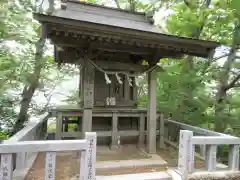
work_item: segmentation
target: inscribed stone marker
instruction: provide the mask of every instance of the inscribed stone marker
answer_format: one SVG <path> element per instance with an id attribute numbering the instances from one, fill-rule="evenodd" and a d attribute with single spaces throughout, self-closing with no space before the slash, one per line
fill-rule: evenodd
<path id="1" fill-rule="evenodd" d="M 12 154 L 2 154 L 1 157 L 1 164 L 0 179 L 3 180 L 12 180 L 12 172 L 13 174 L 12 169 Z"/>
<path id="2" fill-rule="evenodd" d="M 45 165 L 45 180 L 55 180 L 56 163 L 56 152 L 46 152 Z"/>
<path id="3" fill-rule="evenodd" d="M 94 132 L 86 132 L 87 146 L 87 168 L 86 166 L 87 173 L 87 180 L 95 180 L 95 172 L 96 156 L 96 133 Z"/>

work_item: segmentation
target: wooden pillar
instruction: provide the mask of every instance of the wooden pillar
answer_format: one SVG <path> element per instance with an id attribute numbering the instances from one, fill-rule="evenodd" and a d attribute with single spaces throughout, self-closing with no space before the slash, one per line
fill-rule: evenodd
<path id="1" fill-rule="evenodd" d="M 63 123 L 63 117 L 61 112 L 59 112 L 57 113 L 56 124 L 56 129 L 55 140 L 61 140 L 62 129 Z"/>
<path id="2" fill-rule="evenodd" d="M 136 79 L 134 76 L 132 80 L 133 88 L 133 100 L 136 104 L 137 102 L 137 92 Z"/>
<path id="3" fill-rule="evenodd" d="M 68 129 L 69 117 L 64 117 L 64 132 L 68 132 Z"/>
<path id="4" fill-rule="evenodd" d="M 127 76 L 125 76 L 124 79 L 124 98 L 125 100 L 129 100 L 130 98 L 130 88 L 127 78 Z"/>
<path id="5" fill-rule="evenodd" d="M 91 132 L 92 130 L 92 111 L 94 103 L 94 86 L 95 70 L 93 66 L 92 66 L 86 59 L 82 68 L 83 82 L 83 110 L 82 129 L 82 138 L 85 134 L 85 132 Z"/>
<path id="6" fill-rule="evenodd" d="M 139 132 L 138 147 L 140 148 L 144 147 L 145 135 L 145 114 L 143 113 L 140 114 L 139 123 Z"/>
<path id="7" fill-rule="evenodd" d="M 83 105 L 81 103 L 83 102 L 81 102 L 83 98 L 83 76 L 82 78 L 83 74 L 82 71 L 82 67 L 83 66 L 79 67 L 79 90 L 78 97 L 79 95 L 79 100 L 78 104 L 81 105 Z"/>
<path id="8" fill-rule="evenodd" d="M 118 147 L 118 141 L 117 143 L 118 139 L 117 135 L 118 127 L 118 118 L 116 113 L 113 113 L 112 120 L 112 129 L 111 144 L 111 149 L 114 149 Z"/>
<path id="9" fill-rule="evenodd" d="M 147 144 L 148 142 L 148 153 L 152 154 L 156 153 L 156 121 L 157 117 L 156 106 L 156 71 L 154 70 L 148 73 L 148 104 L 147 121 L 148 139 Z"/>

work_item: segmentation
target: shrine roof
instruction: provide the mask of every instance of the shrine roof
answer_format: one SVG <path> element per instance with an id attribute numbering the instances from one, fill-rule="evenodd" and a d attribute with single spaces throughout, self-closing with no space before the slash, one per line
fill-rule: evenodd
<path id="1" fill-rule="evenodd" d="M 98 24 L 123 28 L 156 33 L 166 33 L 160 28 L 151 24 L 147 18 L 145 17 L 145 13 L 130 12 L 130 11 L 107 7 L 93 4 L 85 3 L 73 0 L 68 0 L 66 7 L 66 10 L 60 10 L 52 14 L 58 17 L 67 18 L 79 21 L 81 21 Z"/>
<path id="2" fill-rule="evenodd" d="M 66 3 L 60 9 L 56 10 L 50 15 L 39 13 L 34 13 L 34 16 L 38 21 L 47 26 L 48 35 L 55 45 L 69 45 L 70 48 L 75 43 L 85 43 L 87 38 L 88 39 L 104 43 L 106 45 L 113 46 L 121 44 L 124 48 L 126 44 L 134 48 L 150 48 L 147 50 L 151 55 L 155 51 L 163 52 L 163 57 L 180 57 L 184 54 L 187 54 L 206 58 L 214 49 L 220 45 L 219 43 L 211 41 L 200 40 L 189 38 L 170 35 L 160 27 L 155 26 L 146 18 L 145 13 L 135 12 L 92 4 L 81 2 L 74 0 L 66 0 Z M 64 39 L 64 36 L 70 36 Z M 80 38 L 76 41 L 76 37 Z"/>

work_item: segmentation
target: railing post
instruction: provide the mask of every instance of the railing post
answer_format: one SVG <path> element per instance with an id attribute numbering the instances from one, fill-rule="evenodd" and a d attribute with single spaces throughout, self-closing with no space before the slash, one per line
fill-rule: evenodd
<path id="1" fill-rule="evenodd" d="M 164 116 L 162 112 L 160 115 L 160 119 L 159 117 L 160 121 L 159 124 L 159 148 L 164 148 L 165 147 L 164 140 Z"/>
<path id="2" fill-rule="evenodd" d="M 169 140 L 169 122 L 168 121 L 164 121 L 164 129 L 165 127 L 164 135 L 164 139 Z M 167 123 L 166 124 L 166 122 L 167 122 Z"/>
<path id="3" fill-rule="evenodd" d="M 206 145 L 206 149 L 205 162 L 205 169 L 209 171 L 213 171 L 216 170 L 216 157 L 217 149 L 217 145 Z"/>
<path id="4" fill-rule="evenodd" d="M 24 153 L 17 153 L 16 156 L 16 168 L 17 170 L 21 170 L 25 168 L 26 164 L 27 152 L 22 152 Z"/>
<path id="5" fill-rule="evenodd" d="M 2 154 L 1 157 L 1 161 L 0 176 L 1 180 L 12 180 L 13 171 L 12 160 L 13 160 L 12 158 L 12 154 Z"/>
<path id="6" fill-rule="evenodd" d="M 41 136 L 43 136 L 40 138 L 45 139 L 46 138 L 48 127 L 48 120 L 45 120 L 45 122 L 43 122 L 42 127 L 42 132 Z"/>
<path id="7" fill-rule="evenodd" d="M 143 113 L 140 114 L 139 123 L 139 132 L 138 143 L 138 147 L 140 148 L 144 147 L 145 135 L 145 114 Z"/>
<path id="8" fill-rule="evenodd" d="M 185 130 L 181 130 L 180 132 L 179 149 L 178 167 L 178 169 L 180 172 L 184 180 L 188 175 L 189 172 L 190 174 L 193 170 L 194 166 L 194 154 L 192 141 L 193 133 L 192 131 Z"/>
<path id="9" fill-rule="evenodd" d="M 87 172 L 87 175 L 86 180 L 95 180 L 95 174 L 96 158 L 96 139 L 97 137 L 96 132 L 86 132 L 85 134 L 85 138 L 87 141 L 86 157 L 85 162 L 86 160 L 85 172 Z"/>
<path id="10" fill-rule="evenodd" d="M 55 178 L 56 172 L 56 152 L 46 152 L 45 163 L 45 180 L 55 180 L 56 176 Z"/>
<path id="11" fill-rule="evenodd" d="M 206 145 L 200 145 L 200 156 L 203 157 L 204 161 L 205 159 L 205 157 Z"/>
<path id="12" fill-rule="evenodd" d="M 61 140 L 62 128 L 63 117 L 61 112 L 59 112 L 57 113 L 56 124 L 56 129 L 55 140 Z"/>
<path id="13" fill-rule="evenodd" d="M 228 166 L 230 170 L 238 170 L 239 168 L 239 151 L 240 145 L 230 145 L 229 148 L 228 162 Z"/>

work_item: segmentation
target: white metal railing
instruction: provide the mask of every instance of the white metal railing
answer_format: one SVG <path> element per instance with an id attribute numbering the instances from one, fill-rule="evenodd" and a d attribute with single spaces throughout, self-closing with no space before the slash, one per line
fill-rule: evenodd
<path id="1" fill-rule="evenodd" d="M 45 167 L 45 180 L 54 180 L 55 178 L 56 156 L 56 152 L 63 151 L 81 151 L 80 168 L 80 180 L 95 180 L 95 175 L 96 153 L 96 132 L 86 132 L 85 139 L 79 140 L 60 140 L 38 141 L 25 141 L 14 143 L 7 143 L 0 145 L 1 162 L 0 177 L 1 180 L 13 180 L 12 161 L 12 153 L 38 152 L 46 152 Z"/>
<path id="2" fill-rule="evenodd" d="M 237 171 L 239 168 L 239 154 L 240 142 L 240 138 L 235 137 L 231 136 L 193 136 L 193 132 L 188 130 L 182 130 L 180 131 L 179 148 L 178 169 L 184 179 L 190 174 L 194 172 L 194 167 L 195 149 L 195 145 L 204 145 L 206 146 L 205 151 L 205 170 L 209 172 L 216 171 L 217 156 L 217 146 L 220 145 L 229 145 L 228 168 L 231 171 Z"/>

